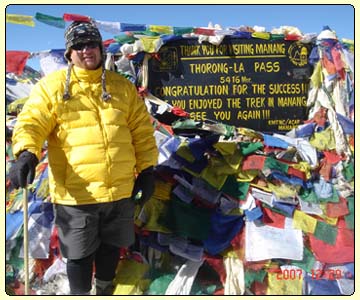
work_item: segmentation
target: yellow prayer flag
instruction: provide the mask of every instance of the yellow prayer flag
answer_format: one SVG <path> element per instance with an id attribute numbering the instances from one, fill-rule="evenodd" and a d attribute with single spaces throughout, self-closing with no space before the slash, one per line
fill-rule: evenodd
<path id="1" fill-rule="evenodd" d="M 192 163 L 195 161 L 195 157 L 192 154 L 188 146 L 188 143 L 186 142 L 181 142 L 181 143 L 176 152 L 176 154 L 185 159 L 189 162 Z"/>
<path id="2" fill-rule="evenodd" d="M 273 193 L 279 198 L 295 197 L 297 195 L 297 191 L 295 187 L 287 184 L 275 185 L 269 182 L 268 181 L 268 186 Z"/>
<path id="3" fill-rule="evenodd" d="M 309 179 L 311 178 L 311 167 L 309 163 L 305 161 L 301 161 L 296 164 L 291 165 L 292 168 L 302 171 L 304 173 L 305 173 L 306 178 Z"/>
<path id="4" fill-rule="evenodd" d="M 315 132 L 309 141 L 311 145 L 317 149 L 318 150 L 332 150 L 336 149 L 336 143 L 334 134 L 333 130 L 331 126 L 320 132 Z"/>
<path id="5" fill-rule="evenodd" d="M 317 220 L 314 218 L 299 210 L 295 210 L 294 212 L 293 219 L 293 228 L 302 230 L 303 232 L 310 233 L 314 233 L 316 228 Z"/>
<path id="6" fill-rule="evenodd" d="M 35 23 L 33 19 L 33 16 L 22 15 L 12 14 L 6 14 L 6 22 L 8 23 L 19 24 L 34 27 L 35 25 Z"/>
<path id="7" fill-rule="evenodd" d="M 245 170 L 247 171 L 242 170 L 238 173 L 237 177 L 237 181 L 240 182 L 252 182 L 257 175 L 258 175 L 259 171 L 257 170 Z"/>
<path id="8" fill-rule="evenodd" d="M 137 287 L 141 282 L 145 274 L 149 269 L 149 265 L 136 262 L 132 260 L 120 260 L 120 261 L 117 267 L 115 279 L 113 281 L 114 287 L 115 285 L 114 295 L 129 295 L 140 294 L 139 288 Z"/>
<path id="9" fill-rule="evenodd" d="M 317 88 L 319 88 L 321 87 L 322 79 L 322 73 L 321 62 L 319 61 L 316 65 L 314 69 L 313 73 L 310 78 L 311 81 L 313 86 Z"/>
<path id="10" fill-rule="evenodd" d="M 157 180 L 155 183 L 155 189 L 153 195 L 153 197 L 158 199 L 161 200 L 167 201 L 170 199 L 170 195 L 172 190 L 172 186 L 170 183 Z"/>
<path id="11" fill-rule="evenodd" d="M 213 147 L 219 151 L 222 155 L 230 155 L 234 154 L 238 147 L 236 143 L 230 142 L 216 142 Z"/>
<path id="12" fill-rule="evenodd" d="M 223 174 L 219 174 L 215 172 L 218 170 L 210 165 L 207 166 L 207 167 L 203 169 L 200 175 L 200 177 L 210 184 L 211 185 L 219 190 L 221 189 L 225 182 L 228 176 L 229 175 Z"/>
<path id="13" fill-rule="evenodd" d="M 152 32 L 154 32 L 162 34 L 173 34 L 173 27 L 171 26 L 155 25 L 149 25 L 149 30 Z"/>
<path id="14" fill-rule="evenodd" d="M 326 223 L 330 225 L 336 226 L 338 221 L 338 218 L 336 217 L 329 217 L 325 215 L 320 215 L 321 219 L 322 217 Z"/>
<path id="15" fill-rule="evenodd" d="M 136 212 L 135 222 L 138 226 L 150 231 L 165 233 L 172 233 L 166 226 L 161 225 L 158 221 L 161 215 L 168 207 L 166 202 L 152 197 L 149 201 L 146 202 L 141 210 Z"/>
<path id="16" fill-rule="evenodd" d="M 268 273 L 268 285 L 266 293 L 268 295 L 302 295 L 302 289 L 303 279 L 301 275 L 300 277 L 298 272 L 294 272 L 295 276 L 293 276 L 290 278 L 286 278 L 283 273 Z"/>
<path id="17" fill-rule="evenodd" d="M 263 191 L 271 193 L 272 192 L 272 188 L 271 190 L 266 184 L 266 186 L 258 184 L 252 183 L 250 183 L 250 186 L 253 187 L 263 190 Z"/>
<path id="18" fill-rule="evenodd" d="M 150 53 L 155 53 L 158 51 L 162 44 L 162 40 L 158 37 L 148 36 L 138 38 L 141 40 L 143 47 L 143 51 Z"/>
<path id="19" fill-rule="evenodd" d="M 262 39 L 269 40 L 271 36 L 272 35 L 268 32 L 253 32 L 252 35 L 252 37 Z"/>

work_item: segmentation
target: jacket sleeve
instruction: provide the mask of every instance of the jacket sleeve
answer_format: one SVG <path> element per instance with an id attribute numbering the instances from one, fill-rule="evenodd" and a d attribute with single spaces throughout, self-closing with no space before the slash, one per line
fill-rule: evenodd
<path id="1" fill-rule="evenodd" d="M 158 160 L 158 151 L 154 135 L 154 129 L 151 123 L 150 115 L 146 108 L 144 101 L 137 95 L 137 92 L 135 86 L 131 92 L 132 98 L 130 102 L 129 119 L 128 124 L 131 131 L 133 143 L 135 151 L 136 159 L 136 169 L 139 173 L 148 167 L 156 165 Z"/>
<path id="2" fill-rule="evenodd" d="M 22 151 L 27 150 L 35 154 L 40 161 L 42 147 L 49 134 L 53 129 L 56 123 L 49 94 L 47 90 L 45 82 L 41 79 L 33 88 L 29 97 L 18 116 L 14 129 L 12 141 L 13 152 L 16 158 Z"/>

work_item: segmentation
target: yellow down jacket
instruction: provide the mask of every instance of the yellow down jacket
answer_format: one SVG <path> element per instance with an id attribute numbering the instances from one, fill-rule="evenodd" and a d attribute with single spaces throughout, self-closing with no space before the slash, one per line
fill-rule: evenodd
<path id="1" fill-rule="evenodd" d="M 63 100 L 63 96 L 66 79 L 66 69 L 57 71 L 40 80 L 34 87 L 29 98 L 18 117 L 14 130 L 13 139 L 13 151 L 16 157 L 22 151 L 26 149 L 40 158 L 42 146 L 47 139 L 49 170 L 49 184 L 51 200 L 56 204 L 77 205 L 116 201 L 131 196 L 135 178 L 135 172 L 140 172 L 150 166 L 155 166 L 157 162 L 158 152 L 153 134 L 154 130 L 151 123 L 150 116 L 142 99 L 138 97 L 135 86 L 124 77 L 114 72 L 106 71 L 106 89 L 111 95 L 111 99 L 107 103 L 101 99 L 101 68 L 94 70 L 84 70 L 74 66 L 71 73 L 70 86 L 70 100 Z"/>

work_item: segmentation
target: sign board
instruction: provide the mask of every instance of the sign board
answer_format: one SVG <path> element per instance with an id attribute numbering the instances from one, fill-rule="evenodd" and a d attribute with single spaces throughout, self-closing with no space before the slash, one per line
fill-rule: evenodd
<path id="1" fill-rule="evenodd" d="M 198 121 L 205 120 L 210 120 L 240 127 L 245 127 L 264 132 L 284 132 L 298 126 L 306 117 L 306 106 L 310 77 L 312 73 L 311 67 L 308 63 L 308 57 L 311 51 L 312 44 L 304 44 L 296 41 L 249 39 L 226 37 L 221 44 L 217 46 L 206 42 L 200 44 L 196 38 L 188 38 L 170 42 L 161 47 L 157 55 L 149 60 L 149 79 L 148 88 L 152 94 L 174 106 L 179 107 L 190 113 L 191 118 Z"/>

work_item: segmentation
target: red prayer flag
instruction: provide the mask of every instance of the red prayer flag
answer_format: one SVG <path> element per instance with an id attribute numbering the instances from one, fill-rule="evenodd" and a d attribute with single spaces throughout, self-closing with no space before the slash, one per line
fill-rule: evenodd
<path id="1" fill-rule="evenodd" d="M 301 39 L 302 37 L 296 34 L 287 34 L 284 36 L 284 40 L 292 41 L 296 41 Z"/>
<path id="2" fill-rule="evenodd" d="M 288 169 L 288 175 L 291 175 L 299 178 L 305 181 L 307 180 L 306 178 L 306 174 L 300 170 L 292 167 L 290 166 Z"/>
<path id="3" fill-rule="evenodd" d="M 347 200 L 344 198 L 340 196 L 339 197 L 339 201 L 338 203 L 334 203 L 328 202 L 326 205 L 326 215 L 329 217 L 335 218 L 337 217 L 344 216 L 350 213 L 347 205 Z"/>
<path id="4" fill-rule="evenodd" d="M 320 162 L 319 174 L 324 177 L 325 180 L 328 181 L 331 179 L 332 168 L 332 164 L 329 162 L 328 162 L 327 158 L 325 158 Z"/>
<path id="5" fill-rule="evenodd" d="M 249 155 L 243 160 L 242 165 L 242 170 L 262 170 L 264 166 L 266 158 L 267 158 L 266 156 L 256 155 Z"/>
<path id="6" fill-rule="evenodd" d="M 64 13 L 63 15 L 63 19 L 66 21 L 78 21 L 89 22 L 91 21 L 90 17 L 81 15 L 75 14 Z"/>
<path id="7" fill-rule="evenodd" d="M 342 157 L 339 155 L 334 151 L 328 151 L 324 150 L 323 153 L 327 161 L 332 164 L 336 164 L 342 160 Z"/>
<path id="8" fill-rule="evenodd" d="M 318 239 L 313 235 L 309 233 L 309 239 L 311 248 L 317 260 L 323 263 L 340 264 L 354 262 L 354 237 L 353 230 L 347 229 L 345 224 L 343 220 L 339 220 L 338 225 L 338 232 L 334 246 L 323 241 Z"/>
<path id="9" fill-rule="evenodd" d="M 325 55 L 324 55 L 321 61 L 323 66 L 330 75 L 336 74 L 336 69 L 334 63 Z"/>
<path id="10" fill-rule="evenodd" d="M 341 57 L 341 53 L 338 48 L 334 47 L 332 47 L 331 50 L 331 55 L 333 59 L 334 64 L 337 71 L 339 72 L 343 70 L 345 66 L 342 58 Z"/>
<path id="11" fill-rule="evenodd" d="M 113 39 L 108 39 L 104 41 L 103 40 L 103 44 L 106 48 L 107 47 L 111 44 L 117 42 Z"/>
<path id="12" fill-rule="evenodd" d="M 18 74 L 16 75 L 21 75 L 23 71 L 27 61 L 30 55 L 30 52 L 24 51 L 6 51 L 6 72 L 13 73 Z"/>
<path id="13" fill-rule="evenodd" d="M 186 112 L 182 109 L 178 107 L 173 107 L 171 111 L 174 115 L 184 117 L 189 117 L 190 115 L 190 114 Z"/>
<path id="14" fill-rule="evenodd" d="M 341 237 L 341 241 L 344 246 L 349 246 L 350 248 L 353 244 L 354 238 L 354 230 L 349 229 L 347 228 L 343 228 L 343 231 Z"/>
<path id="15" fill-rule="evenodd" d="M 215 29 L 201 28 L 195 28 L 194 31 L 195 34 L 203 35 L 214 36 L 215 34 Z"/>
<path id="16" fill-rule="evenodd" d="M 262 220 L 264 224 L 274 227 L 284 229 L 285 225 L 285 221 L 286 217 L 285 216 L 274 211 L 264 206 L 262 208 L 263 216 Z"/>

